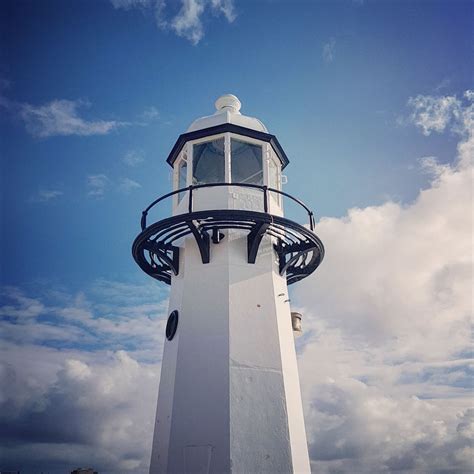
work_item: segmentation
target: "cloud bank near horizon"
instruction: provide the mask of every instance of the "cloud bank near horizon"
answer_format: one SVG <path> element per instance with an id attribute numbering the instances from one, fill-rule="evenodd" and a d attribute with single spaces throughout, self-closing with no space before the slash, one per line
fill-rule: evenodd
<path id="1" fill-rule="evenodd" d="M 455 97 L 418 96 L 407 103 L 412 109 L 411 120 L 426 135 L 448 131 L 460 137 L 457 160 L 451 165 L 441 165 L 432 157 L 421 160 L 421 167 L 431 175 L 431 187 L 422 191 L 411 205 L 390 202 L 377 206 L 350 210 L 345 218 L 322 218 L 315 229 L 327 246 L 326 260 L 315 275 L 301 282 L 294 292 L 303 309 L 306 334 L 299 344 L 300 369 L 313 468 L 318 472 L 467 472 L 472 466 L 473 455 L 474 413 L 472 409 L 472 377 L 474 369 L 471 340 L 472 322 L 472 230 L 473 114 L 472 93 L 467 91 L 463 102 Z"/>

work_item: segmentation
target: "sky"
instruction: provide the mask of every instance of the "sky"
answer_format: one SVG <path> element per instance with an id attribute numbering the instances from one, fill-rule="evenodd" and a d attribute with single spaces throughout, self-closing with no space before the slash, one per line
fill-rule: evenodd
<path id="1" fill-rule="evenodd" d="M 326 258 L 317 272 L 292 288 L 292 305 L 303 313 L 304 334 L 296 343 L 312 470 L 319 473 L 466 472 L 472 467 L 474 422 L 472 403 L 472 189 L 473 121 L 472 1 L 446 1 L 120 0 L 4 1 L 0 4 L 1 257 L 0 336 L 1 469 L 57 473 L 88 464 L 102 473 L 147 473 L 164 337 L 168 288 L 144 275 L 131 258 L 131 245 L 139 230 L 140 213 L 153 199 L 171 190 L 170 169 L 165 160 L 175 141 L 195 118 L 213 113 L 215 100 L 225 92 L 239 96 L 244 114 L 258 117 L 279 140 L 290 160 L 284 190 L 306 202 L 317 214 L 317 232 L 326 246 Z"/>

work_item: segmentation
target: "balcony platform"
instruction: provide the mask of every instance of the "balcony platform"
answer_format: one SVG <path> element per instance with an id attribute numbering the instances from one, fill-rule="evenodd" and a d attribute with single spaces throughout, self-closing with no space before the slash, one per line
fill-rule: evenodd
<path id="1" fill-rule="evenodd" d="M 133 257 L 142 270 L 154 278 L 170 285 L 172 275 L 178 275 L 180 251 L 177 241 L 189 235 L 193 235 L 198 246 L 203 264 L 209 263 L 211 256 L 211 243 L 218 244 L 223 236 L 221 230 L 236 229 L 247 233 L 247 260 L 249 264 L 255 263 L 263 236 L 268 235 L 274 238 L 274 249 L 279 262 L 279 273 L 286 276 L 288 285 L 294 283 L 308 276 L 315 271 L 324 258 L 324 246 L 313 230 L 314 220 L 312 212 L 300 201 L 283 192 L 263 186 L 234 183 L 218 183 L 206 185 L 193 186 L 172 192 L 156 200 L 142 213 L 142 231 L 135 239 L 132 249 Z M 192 193 L 194 189 L 213 186 L 240 186 L 260 189 L 263 193 L 265 211 L 267 210 L 268 192 L 275 192 L 288 197 L 304 207 L 309 216 L 308 228 L 289 219 L 266 212 L 232 209 L 192 211 Z M 147 225 L 147 212 L 160 201 L 177 193 L 187 191 L 189 198 L 189 212 L 169 217 Z"/>

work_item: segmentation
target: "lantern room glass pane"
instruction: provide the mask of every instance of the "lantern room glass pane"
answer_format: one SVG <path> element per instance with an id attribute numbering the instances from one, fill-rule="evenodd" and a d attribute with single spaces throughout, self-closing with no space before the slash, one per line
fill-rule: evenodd
<path id="1" fill-rule="evenodd" d="M 256 145 L 246 142 L 234 139 L 231 139 L 231 178 L 232 182 L 241 183 L 256 184 L 263 185 L 262 147 L 260 145 Z"/>
<path id="2" fill-rule="evenodd" d="M 193 146 L 193 185 L 222 182 L 225 182 L 225 170 L 224 147 L 224 138 L 219 138 L 219 139 L 197 144 Z"/>

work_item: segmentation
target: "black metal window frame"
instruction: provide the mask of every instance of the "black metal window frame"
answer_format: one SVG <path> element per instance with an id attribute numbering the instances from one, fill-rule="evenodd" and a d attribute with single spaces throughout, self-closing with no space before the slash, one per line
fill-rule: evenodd
<path id="1" fill-rule="evenodd" d="M 218 135 L 208 136 L 201 140 L 197 140 L 190 143 L 191 146 L 189 156 L 190 154 L 191 176 L 191 183 L 195 186 L 199 185 L 196 183 L 205 184 L 210 184 L 213 182 L 209 183 L 201 182 L 196 179 L 196 168 L 202 156 L 197 152 L 197 147 L 208 144 L 213 144 L 211 143 L 222 141 L 223 147 L 222 151 L 223 155 L 216 155 L 220 158 L 222 156 L 223 170 L 223 177 L 222 181 L 226 181 L 226 176 L 228 172 L 227 153 L 228 152 L 226 144 L 226 134 L 220 134 Z M 220 182 L 219 180 L 214 182 Z"/>
<path id="2" fill-rule="evenodd" d="M 200 145 L 222 139 L 224 140 L 224 167 L 225 165 L 224 175 L 234 184 L 241 181 L 233 181 L 233 164 L 232 143 L 233 140 L 259 147 L 261 148 L 262 184 L 271 187 L 270 182 L 270 166 L 269 161 L 273 161 L 278 168 L 277 172 L 278 190 L 282 187 L 281 179 L 283 166 L 278 155 L 273 148 L 268 158 L 264 146 L 267 142 L 249 135 L 243 135 L 232 132 L 218 133 L 220 134 L 205 135 L 202 137 L 186 141 L 178 153 L 173 162 L 173 187 L 179 188 L 179 167 L 183 159 L 183 154 L 187 152 L 187 163 L 191 170 L 191 183 L 194 183 L 194 148 Z M 280 198 L 276 202 L 280 207 Z M 186 149 L 186 145 L 190 145 L 190 149 Z M 181 198 L 177 200 L 181 203 Z M 212 183 L 202 183 L 205 184 L 214 184 Z M 197 187 L 197 184 L 192 185 Z"/>
<path id="3" fill-rule="evenodd" d="M 262 132 L 228 123 L 187 133 L 180 135 L 172 149 L 167 159 L 168 164 L 173 167 L 175 162 L 179 156 L 181 151 L 187 142 L 222 134 L 231 133 L 268 143 L 271 145 L 276 155 L 280 161 L 282 170 L 289 164 L 289 160 L 275 135 Z"/>
<path id="4" fill-rule="evenodd" d="M 229 138 L 230 165 L 229 176 L 232 183 L 254 184 L 269 185 L 268 178 L 265 182 L 266 153 L 262 142 L 257 140 L 251 139 L 237 135 L 231 134 Z M 261 174 L 260 179 L 258 183 L 247 181 L 254 176 L 250 176 L 245 179 L 239 180 L 234 178 L 238 173 L 238 169 L 241 164 L 239 161 L 239 152 L 238 148 L 239 144 L 248 146 L 250 150 L 259 149 L 260 157 L 260 168 L 257 174 Z M 258 162 L 258 159 L 254 161 Z"/>

